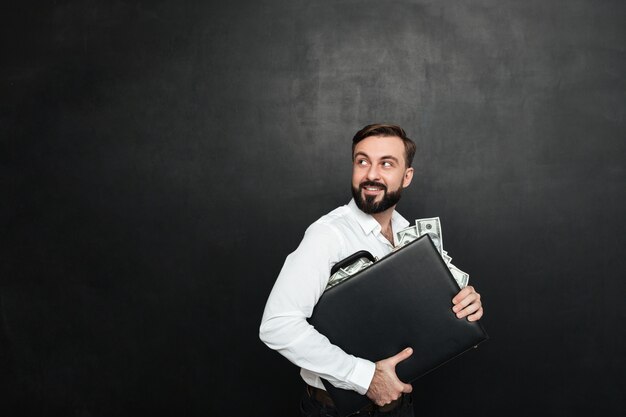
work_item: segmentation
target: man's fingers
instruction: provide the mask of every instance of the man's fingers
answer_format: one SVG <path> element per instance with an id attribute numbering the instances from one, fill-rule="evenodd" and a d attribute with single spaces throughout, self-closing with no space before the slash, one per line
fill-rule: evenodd
<path id="1" fill-rule="evenodd" d="M 405 393 L 411 393 L 413 389 L 412 385 L 410 384 L 403 384 L 404 386 L 402 392 Z"/>
<path id="2" fill-rule="evenodd" d="M 457 318 L 462 318 L 467 316 L 478 311 L 481 307 L 481 303 L 477 302 L 469 305 L 460 311 L 459 310 L 456 314 Z"/>
<path id="3" fill-rule="evenodd" d="M 473 294 L 470 294 L 457 303 L 452 309 L 455 313 L 460 311 L 469 305 L 473 302 L 480 298 L 480 297 L 477 292 Z"/>
<path id="4" fill-rule="evenodd" d="M 453 312 L 458 312 L 472 303 L 474 303 L 480 300 L 480 294 L 476 293 L 471 293 L 458 302 L 453 308 Z"/>
<path id="5" fill-rule="evenodd" d="M 412 347 L 411 349 L 410 347 L 403 350 L 397 354 L 389 358 L 389 359 L 391 363 L 394 367 L 400 362 L 406 359 L 411 356 L 413 352 Z"/>
<path id="6" fill-rule="evenodd" d="M 483 315 L 484 311 L 483 307 L 481 306 L 479 310 L 476 313 L 469 316 L 468 317 L 468 321 L 472 322 L 473 321 L 479 320 Z"/>
<path id="7" fill-rule="evenodd" d="M 473 286 L 468 285 L 459 292 L 452 300 L 453 304 L 457 304 L 471 293 L 475 293 L 475 290 Z"/>

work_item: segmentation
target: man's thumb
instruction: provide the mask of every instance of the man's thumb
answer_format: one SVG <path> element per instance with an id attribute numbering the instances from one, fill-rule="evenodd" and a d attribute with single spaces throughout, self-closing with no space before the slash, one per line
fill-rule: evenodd
<path id="1" fill-rule="evenodd" d="M 408 358 L 412 355 L 413 351 L 412 348 L 408 347 L 395 355 L 391 358 L 394 365 L 394 366 L 398 364 L 400 362 Z"/>

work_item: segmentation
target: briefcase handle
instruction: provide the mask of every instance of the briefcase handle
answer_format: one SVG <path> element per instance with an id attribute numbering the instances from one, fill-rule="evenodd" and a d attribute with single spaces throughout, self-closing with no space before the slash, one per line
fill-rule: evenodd
<path id="1" fill-rule="evenodd" d="M 334 274 L 341 268 L 347 267 L 355 262 L 361 258 L 366 258 L 372 262 L 376 261 L 375 257 L 369 252 L 364 250 L 361 250 L 336 263 L 331 269 L 330 275 L 332 276 Z"/>

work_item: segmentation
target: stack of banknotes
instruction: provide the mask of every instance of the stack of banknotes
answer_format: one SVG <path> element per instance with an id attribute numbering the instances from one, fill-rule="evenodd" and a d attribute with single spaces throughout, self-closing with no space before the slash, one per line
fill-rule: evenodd
<path id="1" fill-rule="evenodd" d="M 396 233 L 396 246 L 394 251 L 424 235 L 428 234 L 460 288 L 464 288 L 469 283 L 469 275 L 450 263 L 452 259 L 443 248 L 443 238 L 441 224 L 439 217 L 428 218 L 417 219 L 414 225 L 406 227 Z M 331 276 L 326 289 L 330 288 L 344 281 L 361 270 L 365 269 L 373 263 L 368 258 L 361 258 L 348 266 L 340 269 Z"/>

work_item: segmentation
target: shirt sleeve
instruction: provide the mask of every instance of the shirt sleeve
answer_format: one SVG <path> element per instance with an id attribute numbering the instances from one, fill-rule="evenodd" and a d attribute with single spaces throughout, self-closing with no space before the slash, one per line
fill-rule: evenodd
<path id="1" fill-rule="evenodd" d="M 294 364 L 317 374 L 338 388 L 355 390 L 361 394 L 365 394 L 374 375 L 375 366 L 373 362 L 351 355 L 334 345 L 305 320 L 310 317 L 314 307 L 326 287 L 332 265 L 339 260 L 342 245 L 340 233 L 330 225 L 317 222 L 308 228 L 298 248 L 288 256 L 266 303 L 259 334 L 262 341 L 269 347 L 279 352 Z"/>

